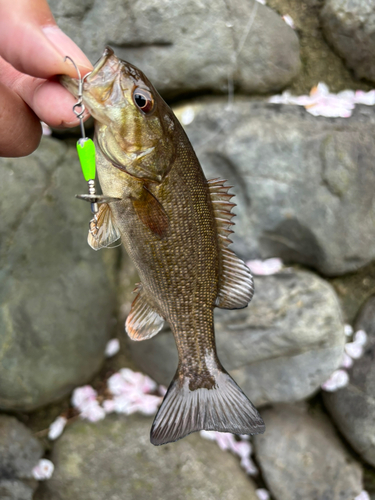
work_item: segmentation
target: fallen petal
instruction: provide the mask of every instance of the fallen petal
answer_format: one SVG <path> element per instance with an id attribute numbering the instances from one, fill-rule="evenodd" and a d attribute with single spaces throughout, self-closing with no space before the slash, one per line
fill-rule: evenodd
<path id="1" fill-rule="evenodd" d="M 348 373 L 344 370 L 335 370 L 326 382 L 321 385 L 322 389 L 328 392 L 334 392 L 340 388 L 344 387 L 345 386 L 349 383 L 349 377 Z"/>
<path id="2" fill-rule="evenodd" d="M 120 349 L 120 344 L 118 339 L 116 338 L 112 339 L 107 343 L 105 350 L 105 356 L 108 358 L 112 357 L 118 353 Z"/>
<path id="3" fill-rule="evenodd" d="M 281 259 L 277 258 L 271 258 L 263 261 L 261 260 L 251 260 L 246 262 L 246 264 L 249 268 L 252 273 L 256 275 L 270 275 L 275 274 L 281 270 L 283 265 Z"/>
<path id="4" fill-rule="evenodd" d="M 368 492 L 364 490 L 357 496 L 356 496 L 354 500 L 371 500 L 371 499 L 368 493 L 366 493 Z"/>
<path id="5" fill-rule="evenodd" d="M 343 355 L 342 361 L 340 366 L 344 368 L 351 368 L 353 364 L 353 360 L 348 354 L 344 352 Z"/>
<path id="6" fill-rule="evenodd" d="M 351 337 L 353 333 L 353 329 L 351 325 L 347 324 L 346 324 L 344 328 L 345 334 L 346 336 Z"/>
<path id="7" fill-rule="evenodd" d="M 257 489 L 256 492 L 255 492 L 259 500 L 268 500 L 270 499 L 270 495 L 268 491 L 268 490 L 261 488 L 259 489 Z"/>
<path id="8" fill-rule="evenodd" d="M 365 331 L 363 330 L 358 330 L 355 334 L 353 340 L 354 343 L 359 345 L 364 346 L 367 342 L 367 335 Z"/>
<path id="9" fill-rule="evenodd" d="M 241 465 L 245 470 L 248 474 L 253 476 L 258 474 L 258 470 L 253 461 L 248 457 L 246 457 L 241 459 Z"/>
<path id="10" fill-rule="evenodd" d="M 38 481 L 50 479 L 51 478 L 54 471 L 54 465 L 50 460 L 46 459 L 41 459 L 38 463 L 32 470 L 32 476 Z"/>
<path id="11" fill-rule="evenodd" d="M 345 351 L 351 358 L 355 359 L 359 359 L 363 354 L 363 347 L 362 345 L 357 343 L 352 342 L 350 343 L 345 344 Z"/>
<path id="12" fill-rule="evenodd" d="M 97 395 L 97 393 L 90 385 L 86 385 L 86 386 L 79 387 L 74 390 L 72 396 L 71 400 L 73 407 L 74 407 L 79 409 L 82 405 L 83 404 L 89 400 L 91 400 L 96 399 Z"/>
<path id="13" fill-rule="evenodd" d="M 62 433 L 66 425 L 67 421 L 66 417 L 59 416 L 50 426 L 49 428 L 48 437 L 50 440 L 54 440 L 58 438 Z"/>

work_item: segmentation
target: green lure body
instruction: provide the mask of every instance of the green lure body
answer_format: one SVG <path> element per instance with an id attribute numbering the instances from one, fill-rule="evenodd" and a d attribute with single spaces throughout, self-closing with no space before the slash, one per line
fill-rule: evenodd
<path id="1" fill-rule="evenodd" d="M 80 139 L 77 143 L 77 150 L 83 174 L 86 181 L 95 180 L 96 171 L 95 162 L 95 145 L 93 141 L 89 138 Z"/>

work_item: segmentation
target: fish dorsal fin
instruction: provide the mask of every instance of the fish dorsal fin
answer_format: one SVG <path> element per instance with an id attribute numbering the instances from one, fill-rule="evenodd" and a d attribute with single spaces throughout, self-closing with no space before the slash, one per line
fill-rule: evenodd
<path id="1" fill-rule="evenodd" d="M 227 309 L 237 309 L 246 307 L 252 298 L 254 291 L 253 279 L 249 269 L 241 259 L 239 259 L 233 251 L 227 248 L 232 242 L 229 238 L 229 235 L 234 232 L 230 229 L 234 224 L 231 220 L 235 215 L 231 211 L 236 204 L 229 202 L 234 195 L 227 193 L 231 186 L 225 186 L 225 180 L 221 179 L 213 179 L 208 181 L 209 187 L 218 233 L 221 258 L 221 269 L 219 287 L 219 291 L 215 305 L 220 308 Z"/>
<path id="2" fill-rule="evenodd" d="M 135 210 L 142 223 L 146 226 L 155 234 L 162 238 L 165 236 L 169 228 L 169 219 L 163 207 L 154 195 L 150 192 L 146 186 L 143 186 L 142 195 L 138 198 L 132 201 Z"/>
<path id="3" fill-rule="evenodd" d="M 125 325 L 126 332 L 132 340 L 139 341 L 145 340 L 153 337 L 160 331 L 164 324 L 164 320 L 148 302 L 143 290 L 142 283 L 138 283 L 135 288 L 134 292 L 138 292 L 136 297 L 132 303 L 131 310 L 127 318 Z"/>
<path id="4" fill-rule="evenodd" d="M 122 237 L 119 230 L 114 222 L 112 212 L 107 202 L 100 205 L 97 215 L 97 220 L 96 225 L 92 220 L 90 223 L 90 229 L 88 235 L 88 243 L 94 250 L 98 250 L 102 248 L 107 248 Z"/>

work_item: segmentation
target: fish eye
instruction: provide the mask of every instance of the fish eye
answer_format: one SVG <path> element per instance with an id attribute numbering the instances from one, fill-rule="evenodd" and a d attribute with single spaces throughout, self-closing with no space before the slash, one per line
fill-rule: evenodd
<path id="1" fill-rule="evenodd" d="M 154 100 L 150 92 L 144 89 L 138 88 L 133 92 L 133 98 L 134 102 L 138 108 L 142 111 L 147 114 L 151 112 L 153 110 L 154 106 Z"/>

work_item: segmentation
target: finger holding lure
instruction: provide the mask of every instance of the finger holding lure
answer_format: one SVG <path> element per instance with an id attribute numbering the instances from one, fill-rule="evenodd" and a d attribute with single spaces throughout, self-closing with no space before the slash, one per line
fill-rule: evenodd
<path id="1" fill-rule="evenodd" d="M 202 429 L 241 434 L 256 434 L 265 432 L 264 422 L 254 406 L 222 366 L 216 352 L 213 313 L 214 308 L 234 309 L 246 307 L 253 296 L 253 281 L 249 269 L 229 248 L 234 205 L 224 180 L 216 179 L 207 181 L 192 147 L 183 129 L 173 113 L 144 74 L 134 66 L 117 58 L 110 48 L 106 48 L 102 57 L 85 80 L 81 90 L 82 101 L 95 119 L 95 138 L 97 171 L 104 197 L 93 194 L 79 196 L 101 204 L 96 215 L 95 228 L 89 232 L 88 243 L 96 250 L 110 245 L 120 238 L 136 267 L 141 279 L 135 290 L 137 294 L 126 322 L 126 331 L 132 340 L 141 341 L 151 338 L 159 332 L 167 320 L 175 337 L 179 358 L 177 370 L 154 421 L 151 431 L 151 442 L 155 445 L 165 444 Z M 80 86 L 75 79 L 63 75 L 59 81 L 74 95 L 79 95 Z"/>

